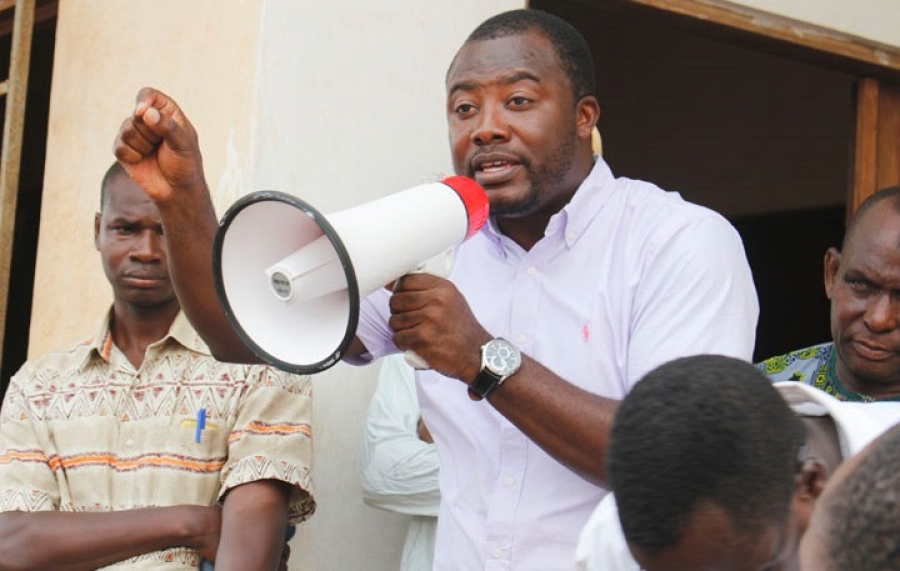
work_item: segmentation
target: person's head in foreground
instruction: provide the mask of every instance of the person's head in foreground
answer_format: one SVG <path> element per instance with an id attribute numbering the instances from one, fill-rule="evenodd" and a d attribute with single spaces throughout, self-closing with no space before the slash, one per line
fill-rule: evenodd
<path id="1" fill-rule="evenodd" d="M 813 513 L 808 531 L 801 542 L 800 557 L 802 571 L 900 571 L 900 425 L 897 425 L 874 441 L 861 452 L 840 466 L 827 486 Z"/>
<path id="2" fill-rule="evenodd" d="M 797 567 L 797 546 L 811 508 L 826 476 L 820 463 L 805 462 L 806 436 L 804 425 L 764 375 L 750 363 L 723 356 L 703 355 L 674 360 L 648 373 L 622 402 L 612 429 L 608 466 L 625 538 L 636 561 L 647 571 L 769 571 Z"/>

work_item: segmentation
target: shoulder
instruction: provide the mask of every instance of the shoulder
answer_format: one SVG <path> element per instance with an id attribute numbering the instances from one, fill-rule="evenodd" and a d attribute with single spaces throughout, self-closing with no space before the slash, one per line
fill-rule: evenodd
<path id="1" fill-rule="evenodd" d="M 758 368 L 768 375 L 774 377 L 789 371 L 810 367 L 816 367 L 824 361 L 827 361 L 833 350 L 833 343 L 828 342 L 821 344 L 807 347 L 789 352 L 785 354 L 771 357 L 764 360 L 757 364 Z"/>
<path id="2" fill-rule="evenodd" d="M 86 339 L 66 349 L 53 351 L 37 358 L 26 361 L 12 378 L 21 382 L 26 379 L 35 379 L 52 378 L 62 375 L 69 375 L 83 368 L 86 364 L 92 348 L 91 339 Z"/>
<path id="3" fill-rule="evenodd" d="M 285 392 L 305 396 L 312 395 L 312 383 L 310 375 L 301 375 L 287 372 L 270 365 L 257 365 L 222 363 L 217 361 L 220 372 L 226 374 L 232 379 L 245 382 L 249 389 L 266 390 Z"/>
<path id="4" fill-rule="evenodd" d="M 697 220 L 716 220 L 730 226 L 720 214 L 711 209 L 684 199 L 679 192 L 666 190 L 650 182 L 622 177 L 614 180 L 615 190 L 612 194 L 613 198 L 631 211 L 636 219 L 645 219 L 659 221 L 664 218 L 674 218 L 679 223 L 685 223 Z"/>
<path id="5" fill-rule="evenodd" d="M 4 397 L 0 414 L 4 420 L 15 418 L 24 418 L 34 415 L 41 417 L 50 400 L 49 396 L 55 393 L 58 389 L 75 380 L 85 378 L 90 363 L 89 354 L 91 347 L 90 341 L 84 341 L 67 350 L 55 351 L 26 362 L 20 368 L 11 378 Z M 105 364 L 99 357 L 98 362 Z"/>
<path id="6" fill-rule="evenodd" d="M 687 201 L 677 192 L 664 190 L 653 183 L 625 178 L 617 178 L 614 182 L 614 190 L 609 193 L 609 199 L 598 215 L 599 226 L 611 226 L 617 229 L 613 237 L 632 244 L 648 256 L 654 256 L 664 251 L 678 251 L 690 255 L 712 251 L 720 251 L 729 256 L 740 253 L 743 258 L 743 245 L 739 234 L 730 222 L 719 213 L 704 206 Z M 596 227 L 595 231 L 603 231 Z"/>

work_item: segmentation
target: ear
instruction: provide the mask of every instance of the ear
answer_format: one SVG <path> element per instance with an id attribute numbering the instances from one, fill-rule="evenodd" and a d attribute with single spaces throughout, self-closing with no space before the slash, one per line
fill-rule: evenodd
<path id="1" fill-rule="evenodd" d="M 828 471 L 824 464 L 817 458 L 811 456 L 806 458 L 795 476 L 795 481 L 792 510 L 802 530 L 806 529 L 816 502 L 824 489 L 829 477 Z"/>
<path id="2" fill-rule="evenodd" d="M 805 495 L 814 500 L 820 496 L 829 478 L 828 470 L 821 460 L 812 455 L 803 460 L 803 464 L 795 477 L 796 493 Z"/>
<path id="3" fill-rule="evenodd" d="M 832 247 L 826 252 L 824 260 L 824 284 L 826 296 L 831 300 L 837 274 L 840 266 L 841 256 L 841 252 L 835 248 Z"/>
<path id="4" fill-rule="evenodd" d="M 590 140 L 592 131 L 596 125 L 600 115 L 600 111 L 599 104 L 594 96 L 588 95 L 581 98 L 578 102 L 576 108 L 576 127 L 579 138 L 583 140 Z"/>
<path id="5" fill-rule="evenodd" d="M 94 220 L 94 241 L 95 249 L 99 250 L 98 241 L 100 232 L 101 214 L 100 212 L 96 212 Z"/>

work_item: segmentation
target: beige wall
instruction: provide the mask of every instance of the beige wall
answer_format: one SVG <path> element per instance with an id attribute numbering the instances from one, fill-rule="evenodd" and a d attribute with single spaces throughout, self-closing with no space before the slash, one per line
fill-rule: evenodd
<path id="1" fill-rule="evenodd" d="M 150 4 L 134 1 L 60 0 L 37 267 L 29 351 L 32 356 L 67 345 L 92 333 L 112 297 L 92 243 L 93 217 L 98 208 L 100 178 L 114 159 L 111 146 L 119 125 L 132 110 L 138 89 L 151 84 L 178 97 L 200 132 L 209 180 L 215 187 L 222 178 L 228 149 L 235 146 L 245 156 L 251 139 L 256 72 L 262 2 L 258 0 L 229 1 L 228 17 L 222 17 L 220 3 L 210 0 L 191 2 L 164 0 Z"/>
<path id="2" fill-rule="evenodd" d="M 414 185 L 427 175 L 450 170 L 444 113 L 443 78 L 448 63 L 468 32 L 488 15 L 525 4 L 522 0 L 396 0 L 391 3 L 349 0 L 327 2 L 272 0 L 230 0 L 226 5 L 215 0 L 160 0 L 151 4 L 136 1 L 60 0 L 44 195 L 30 347 L 32 357 L 69 344 L 92 333 L 111 298 L 92 243 L 92 222 L 99 200 L 99 181 L 112 159 L 111 146 L 120 123 L 131 110 L 137 90 L 146 84 L 161 88 L 179 101 L 199 131 L 207 175 L 219 213 L 248 191 L 270 188 L 293 192 L 327 213 Z M 360 495 L 359 458 L 363 419 L 373 387 L 375 369 L 339 365 L 315 378 L 315 479 L 319 510 L 293 540 L 292 569 L 396 571 L 405 524 L 404 517 L 363 506 Z"/>
<path id="3" fill-rule="evenodd" d="M 896 0 L 856 0 L 852 2 L 845 0 L 732 0 L 734 3 L 794 19 L 893 46 L 900 46 L 900 3 Z"/>

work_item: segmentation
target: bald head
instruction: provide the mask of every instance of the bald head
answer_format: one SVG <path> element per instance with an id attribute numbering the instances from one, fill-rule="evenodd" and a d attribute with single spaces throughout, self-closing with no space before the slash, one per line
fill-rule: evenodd
<path id="1" fill-rule="evenodd" d="M 895 185 L 890 187 L 884 188 L 867 197 L 860 205 L 848 223 L 842 245 L 842 250 L 847 248 L 858 228 L 869 222 L 867 215 L 873 210 L 880 208 L 890 209 L 895 214 L 900 215 L 900 185 Z"/>

